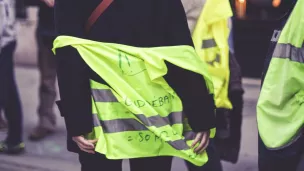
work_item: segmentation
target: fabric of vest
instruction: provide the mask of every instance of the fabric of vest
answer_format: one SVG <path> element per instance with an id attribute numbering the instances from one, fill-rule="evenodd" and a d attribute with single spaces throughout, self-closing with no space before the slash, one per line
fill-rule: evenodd
<path id="1" fill-rule="evenodd" d="M 202 60 L 208 64 L 208 69 L 211 75 L 214 87 L 216 107 L 221 108 L 232 109 L 232 105 L 228 97 L 229 79 L 230 75 L 229 66 L 229 46 L 228 41 L 229 35 L 228 20 L 232 15 L 232 11 L 228 0 L 207 0 L 204 6 L 201 14 L 198 20 L 192 37 L 194 42 L 195 48 Z"/>
<path id="2" fill-rule="evenodd" d="M 98 142 L 95 150 L 100 153 L 105 154 L 108 159 L 119 159 L 136 158 L 158 156 L 176 156 L 187 160 L 196 165 L 200 166 L 207 162 L 208 158 L 206 152 L 197 156 L 190 147 L 195 135 L 188 123 L 186 118 L 183 114 L 183 108 L 181 100 L 171 87 L 167 83 L 163 77 L 167 72 L 167 68 L 164 60 L 183 68 L 200 74 L 205 78 L 207 86 L 210 92 L 213 93 L 213 87 L 212 82 L 205 65 L 198 57 L 193 47 L 189 46 L 178 46 L 147 48 L 141 48 L 117 44 L 96 42 L 83 39 L 65 36 L 60 36 L 54 42 L 54 49 L 66 46 L 71 46 L 76 48 L 88 66 L 107 82 L 108 86 L 91 80 L 94 129 L 86 138 L 93 139 L 98 138 Z M 212 128 L 210 137 L 213 138 L 216 130 Z"/>
<path id="3" fill-rule="evenodd" d="M 265 77 L 258 102 L 257 109 L 257 117 L 259 133 L 265 145 L 270 149 L 280 149 L 288 146 L 298 139 L 301 135 L 304 119 L 304 108 L 301 106 L 304 102 L 304 81 L 303 77 L 304 71 L 304 50 L 303 46 L 304 34 L 304 12 L 303 8 L 304 4 L 304 0 L 298 0 L 298 1 L 282 31 L 274 34 L 271 41 L 277 41 L 268 70 Z"/>

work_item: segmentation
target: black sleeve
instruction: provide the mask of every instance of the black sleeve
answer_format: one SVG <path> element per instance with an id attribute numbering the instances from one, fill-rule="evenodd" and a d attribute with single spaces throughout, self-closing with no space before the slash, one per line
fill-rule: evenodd
<path id="1" fill-rule="evenodd" d="M 209 94 L 204 78 L 198 74 L 181 68 L 167 62 L 168 72 L 165 78 L 173 89 L 174 89 L 181 99 L 183 103 L 183 109 L 189 121 L 190 125 L 195 132 L 205 131 L 215 127 L 215 107 L 213 98 L 213 94 Z M 168 23 L 168 28 L 166 35 L 168 36 L 169 44 L 172 45 L 188 45 L 193 46 L 193 44 L 190 31 L 188 27 L 185 13 L 182 4 L 180 0 L 171 0 L 170 8 L 170 15 Z"/>
<path id="2" fill-rule="evenodd" d="M 61 114 L 64 116 L 68 133 L 68 135 L 72 136 L 76 136 L 83 135 L 92 131 L 92 126 L 93 122 L 92 120 L 91 101 L 90 92 L 89 73 L 89 69 L 79 54 L 74 48 L 70 47 L 65 47 L 63 48 L 57 49 L 56 57 L 57 61 L 57 66 L 58 82 L 60 94 L 61 102 L 60 100 Z M 81 11 L 78 7 L 81 5 L 76 4 L 80 1 L 72 0 L 57 0 L 55 4 L 55 18 L 56 30 L 58 35 L 66 35 L 78 37 L 83 37 L 84 32 L 83 25 L 85 18 L 81 15 Z"/>

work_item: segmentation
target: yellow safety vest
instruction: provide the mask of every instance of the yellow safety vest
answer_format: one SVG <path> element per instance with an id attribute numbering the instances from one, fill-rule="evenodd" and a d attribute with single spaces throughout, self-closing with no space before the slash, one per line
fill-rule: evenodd
<path id="1" fill-rule="evenodd" d="M 208 64 L 208 69 L 212 77 L 214 87 L 216 107 L 221 108 L 232 109 L 232 105 L 228 97 L 228 89 L 230 76 L 229 65 L 229 46 L 228 41 L 229 35 L 228 20 L 232 15 L 232 11 L 228 0 L 207 0 L 205 4 L 201 14 L 198 20 L 192 37 L 194 42 L 195 48 L 202 60 Z"/>
<path id="2" fill-rule="evenodd" d="M 83 39 L 65 36 L 59 36 L 54 43 L 54 49 L 69 46 L 76 48 L 83 59 L 108 85 L 101 84 L 91 80 L 94 130 L 87 138 L 99 138 L 95 151 L 105 154 L 108 159 L 121 159 L 136 158 L 158 156 L 176 156 L 187 160 L 196 165 L 200 166 L 207 162 L 208 158 L 206 152 L 197 156 L 189 146 L 192 142 L 195 134 L 191 130 L 191 129 L 182 113 L 183 109 L 181 100 L 171 87 L 166 82 L 163 77 L 167 72 L 167 68 L 164 60 L 183 68 L 200 74 L 205 77 L 206 82 L 210 92 L 213 93 L 213 86 L 204 64 L 197 55 L 193 47 L 189 46 L 179 46 L 148 48 L 141 48 L 117 44 L 96 42 Z M 216 130 L 212 129 L 211 137 L 213 138 Z"/>
<path id="3" fill-rule="evenodd" d="M 277 41 L 272 57 L 261 91 L 257 107 L 257 118 L 259 133 L 262 140 L 268 149 L 283 149 L 299 139 L 303 135 L 304 117 L 304 109 L 302 106 L 304 102 L 304 81 L 303 77 L 304 73 L 304 48 L 303 44 L 304 40 L 304 0 L 298 0 L 289 18 L 282 31 L 274 34 L 271 41 Z"/>

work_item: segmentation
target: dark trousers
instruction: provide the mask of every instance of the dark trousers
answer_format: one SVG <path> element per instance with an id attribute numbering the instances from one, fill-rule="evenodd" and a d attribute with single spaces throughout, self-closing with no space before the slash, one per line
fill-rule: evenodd
<path id="1" fill-rule="evenodd" d="M 13 61 L 13 56 L 16 46 L 16 42 L 12 42 L 6 46 L 1 49 L 0 58 L 0 109 L 3 109 L 8 122 L 8 134 L 6 142 L 10 144 L 19 144 L 22 140 L 22 112 L 20 100 L 15 80 L 14 66 Z"/>
<path id="2" fill-rule="evenodd" d="M 107 159 L 104 155 L 97 153 L 93 155 L 92 154 L 84 153 L 84 152 L 79 154 L 79 160 L 81 164 L 81 171 L 122 171 L 122 160 L 111 160 Z M 172 157 L 155 157 L 153 158 L 148 158 L 130 159 L 130 163 L 131 171 L 171 171 Z"/>
<path id="3" fill-rule="evenodd" d="M 243 115 L 242 117 L 243 103 L 243 92 L 241 91 L 230 91 L 229 93 L 229 97 L 231 101 L 233 106 L 233 110 L 228 110 L 224 111 L 227 112 L 227 116 L 223 117 L 227 117 L 229 130 L 229 137 L 224 138 L 220 136 L 217 134 L 215 139 L 215 143 L 218 150 L 219 151 L 221 160 L 222 160 L 233 163 L 237 163 L 239 157 L 241 142 L 241 137 L 242 121 Z M 219 126 L 217 124 L 217 130 Z"/>
<path id="4" fill-rule="evenodd" d="M 285 148 L 278 150 L 270 150 L 266 148 L 260 137 L 258 141 L 259 145 L 259 160 L 258 158 L 259 166 L 259 171 L 303 171 L 296 168 L 299 168 L 303 167 L 299 164 L 304 161 L 300 160 L 303 159 L 304 149 L 304 137 L 302 136 L 299 140 Z"/>
<path id="5" fill-rule="evenodd" d="M 186 162 L 187 166 L 189 171 L 220 171 L 224 170 L 222 168 L 220 157 L 216 147 L 213 140 L 211 140 L 209 145 L 206 150 L 208 155 L 209 160 L 208 161 L 206 164 L 201 167 L 196 166 L 190 163 L 191 162 Z"/>

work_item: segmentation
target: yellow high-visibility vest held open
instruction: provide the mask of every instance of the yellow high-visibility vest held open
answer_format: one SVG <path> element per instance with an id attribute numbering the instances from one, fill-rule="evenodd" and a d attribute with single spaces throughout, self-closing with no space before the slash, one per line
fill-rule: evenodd
<path id="1" fill-rule="evenodd" d="M 99 139 L 95 150 L 110 159 L 122 159 L 137 158 L 159 156 L 176 156 L 187 160 L 198 166 L 202 166 L 208 159 L 206 152 L 198 155 L 194 153 L 190 146 L 193 141 L 194 135 L 183 113 L 183 107 L 182 102 L 179 97 L 168 84 L 163 77 L 167 72 L 167 68 L 164 60 L 187 70 L 201 74 L 205 78 L 210 94 L 213 94 L 213 87 L 212 82 L 207 70 L 205 63 L 201 61 L 193 47 L 189 46 L 176 46 L 145 48 L 141 48 L 118 44 L 97 42 L 73 37 L 61 36 L 54 41 L 54 52 L 59 48 L 67 46 L 71 46 L 75 48 L 90 68 L 98 74 L 108 85 L 102 84 L 91 80 L 94 128 L 91 134 L 87 136 L 89 139 L 97 138 Z M 211 137 L 214 137 L 215 129 L 211 129 Z M 204 106 L 203 100 L 201 105 Z"/>

